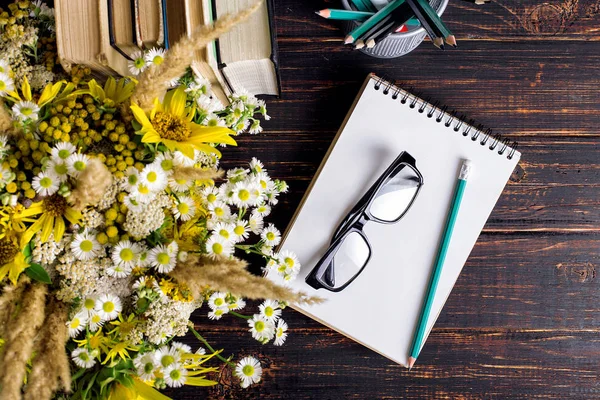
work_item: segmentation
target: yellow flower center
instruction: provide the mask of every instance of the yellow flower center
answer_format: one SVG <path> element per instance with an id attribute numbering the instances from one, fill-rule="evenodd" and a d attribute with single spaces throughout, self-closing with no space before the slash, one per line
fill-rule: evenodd
<path id="1" fill-rule="evenodd" d="M 102 320 L 100 315 L 96 314 L 97 315 L 93 315 L 91 319 L 91 322 L 95 324 L 99 323 Z"/>
<path id="2" fill-rule="evenodd" d="M 150 191 L 148 187 L 140 184 L 139 186 L 138 184 L 138 192 L 143 195 L 149 194 Z"/>
<path id="3" fill-rule="evenodd" d="M 52 179 L 48 177 L 43 177 L 39 182 L 41 187 L 46 188 L 47 188 L 51 187 L 52 183 Z"/>
<path id="4" fill-rule="evenodd" d="M 227 230 L 223 229 L 222 228 L 219 232 L 219 236 L 220 235 L 225 238 L 229 238 L 229 232 Z"/>
<path id="5" fill-rule="evenodd" d="M 67 168 L 65 164 L 55 164 L 54 168 L 55 172 L 59 175 L 63 175 L 67 174 Z"/>
<path id="6" fill-rule="evenodd" d="M 253 376 L 254 372 L 254 367 L 250 365 L 245 365 L 242 369 L 242 373 L 246 376 Z"/>
<path id="7" fill-rule="evenodd" d="M 295 265 L 295 263 L 293 259 L 289 257 L 286 257 L 284 260 L 285 264 L 291 268 Z"/>
<path id="8" fill-rule="evenodd" d="M 214 304 L 218 307 L 222 306 L 224 302 L 222 298 L 216 298 Z"/>
<path id="9" fill-rule="evenodd" d="M 80 244 L 80 249 L 84 252 L 89 252 L 93 249 L 93 245 L 92 241 L 88 240 L 83 240 Z"/>
<path id="10" fill-rule="evenodd" d="M 162 265 L 164 265 L 169 264 L 170 260 L 170 258 L 168 254 L 166 253 L 159 253 L 157 257 L 157 262 Z"/>
<path id="11" fill-rule="evenodd" d="M 85 362 L 89 361 L 89 357 L 87 353 L 85 352 L 83 352 L 79 354 L 79 358 L 83 361 Z"/>
<path id="12" fill-rule="evenodd" d="M 269 306 L 265 308 L 265 314 L 267 317 L 271 317 L 273 315 L 274 311 L 272 307 Z"/>
<path id="13" fill-rule="evenodd" d="M 6 88 L 6 83 L 4 81 L 0 81 L 0 91 L 4 91 Z"/>
<path id="14" fill-rule="evenodd" d="M 0 242 L 0 265 L 3 265 L 12 261 L 19 250 L 12 242 L 6 239 L 2 239 Z"/>
<path id="15" fill-rule="evenodd" d="M 134 62 L 134 66 L 138 69 L 144 68 L 145 62 L 144 58 L 137 58 Z"/>
<path id="16" fill-rule="evenodd" d="M 218 207 L 217 206 L 214 211 L 217 216 L 222 216 L 224 214 L 224 210 L 222 208 Z"/>
<path id="17" fill-rule="evenodd" d="M 58 153 L 59 158 L 64 159 L 68 158 L 70 155 L 70 154 L 69 150 L 68 150 L 62 149 L 64 150 L 60 150 Z"/>
<path id="18" fill-rule="evenodd" d="M 156 172 L 152 171 L 148 173 L 146 179 L 147 177 L 148 182 L 156 182 L 157 178 L 157 176 Z"/>
<path id="19" fill-rule="evenodd" d="M 250 193 L 248 190 L 244 189 L 243 189 L 238 192 L 238 197 L 243 201 L 247 201 L 250 197 Z"/>
<path id="20" fill-rule="evenodd" d="M 221 254 L 223 251 L 223 246 L 219 243 L 214 243 L 212 246 L 212 250 L 214 254 Z"/>
<path id="21" fill-rule="evenodd" d="M 54 217 L 62 217 L 66 211 L 67 207 L 67 203 L 66 198 L 60 195 L 56 194 L 52 196 L 44 199 L 43 205 L 44 213 Z"/>
<path id="22" fill-rule="evenodd" d="M 242 235 L 245 231 L 244 227 L 242 226 L 236 226 L 234 229 L 235 234 L 238 235 Z"/>
<path id="23" fill-rule="evenodd" d="M 162 64 L 163 60 L 164 61 L 163 57 L 157 55 L 157 56 L 154 57 L 152 61 L 153 64 L 158 65 Z"/>
<path id="24" fill-rule="evenodd" d="M 166 159 L 161 162 L 161 168 L 165 171 L 169 171 L 173 169 L 173 161 L 168 159 Z M 182 182 L 185 183 L 185 182 L 186 181 Z"/>
<path id="25" fill-rule="evenodd" d="M 211 193 L 207 197 L 207 201 L 211 203 L 217 200 L 217 199 L 216 195 L 215 195 Z"/>
<path id="26" fill-rule="evenodd" d="M 173 369 L 169 374 L 171 379 L 176 381 L 180 379 L 181 377 L 181 373 L 179 369 Z"/>
<path id="27" fill-rule="evenodd" d="M 182 142 L 188 139 L 191 135 L 191 131 L 184 120 L 176 116 L 162 112 L 157 112 L 152 120 L 153 126 L 161 138 L 164 139 Z"/>
<path id="28" fill-rule="evenodd" d="M 84 307 L 89 310 L 93 309 L 95 305 L 95 303 L 94 299 L 90 298 L 87 298 L 84 303 Z"/>
<path id="29" fill-rule="evenodd" d="M 28 116 L 32 114 L 33 112 L 33 110 L 29 107 L 22 107 L 20 110 L 20 111 L 23 115 Z"/>
<path id="30" fill-rule="evenodd" d="M 120 259 L 126 262 L 133 260 L 134 256 L 134 254 L 132 250 L 128 248 L 126 248 L 120 251 Z"/>
<path id="31" fill-rule="evenodd" d="M 265 325 L 264 322 L 260 321 L 256 321 L 254 325 L 256 331 L 259 332 L 263 331 L 265 329 Z"/>
<path id="32" fill-rule="evenodd" d="M 86 165 L 83 161 L 76 161 L 73 165 L 74 169 L 77 171 L 83 171 L 85 169 Z"/>
<path id="33" fill-rule="evenodd" d="M 189 212 L 190 207 L 189 206 L 187 203 L 181 202 L 183 203 L 179 203 L 177 207 L 178 211 L 183 215 L 187 215 Z"/>
<path id="34" fill-rule="evenodd" d="M 268 232 L 266 235 L 267 240 L 271 241 L 275 239 L 275 234 L 272 232 Z"/>
<path id="35" fill-rule="evenodd" d="M 150 374 L 154 369 L 154 367 L 153 363 L 149 362 L 144 365 L 144 371 L 146 374 Z"/>
<path id="36" fill-rule="evenodd" d="M 114 311 L 115 307 L 114 303 L 109 301 L 107 302 L 105 302 L 102 307 L 105 312 L 109 313 L 113 311 Z"/>
<path id="37" fill-rule="evenodd" d="M 79 318 L 74 318 L 71 322 L 70 327 L 71 329 L 75 329 L 80 325 L 80 321 Z"/>
<path id="38" fill-rule="evenodd" d="M 161 363 L 163 367 L 167 367 L 173 363 L 175 362 L 175 360 L 173 356 L 169 355 L 166 355 L 161 358 Z"/>

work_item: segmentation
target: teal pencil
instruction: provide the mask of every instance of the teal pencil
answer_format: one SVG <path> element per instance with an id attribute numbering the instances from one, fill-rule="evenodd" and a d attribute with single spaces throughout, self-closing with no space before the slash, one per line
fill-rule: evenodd
<path id="1" fill-rule="evenodd" d="M 372 12 L 376 12 L 377 10 L 370 0 L 352 0 L 353 5 L 355 6 L 358 11 Z"/>
<path id="2" fill-rule="evenodd" d="M 434 265 L 433 270 L 427 290 L 424 304 L 423 304 L 417 327 L 413 337 L 408 364 L 409 371 L 412 368 L 418 356 L 424 340 L 427 325 L 432 306 L 446 256 L 451 240 L 452 234 L 459 210 L 466 184 L 473 167 L 471 161 L 467 160 L 463 160 L 452 202 Z"/>
<path id="3" fill-rule="evenodd" d="M 372 12 L 354 11 L 331 9 L 326 9 L 315 12 L 322 17 L 327 19 L 338 20 L 347 20 L 364 21 L 368 19 L 375 14 Z"/>
<path id="4" fill-rule="evenodd" d="M 388 15 L 402 4 L 403 4 L 405 0 L 394 0 L 381 9 L 371 17 L 347 35 L 344 42 L 345 44 L 349 44 L 353 43 L 360 38 L 375 25 L 388 16 Z"/>

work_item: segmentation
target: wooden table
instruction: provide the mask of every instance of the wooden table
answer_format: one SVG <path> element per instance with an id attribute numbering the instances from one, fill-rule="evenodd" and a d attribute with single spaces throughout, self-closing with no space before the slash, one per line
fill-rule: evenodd
<path id="1" fill-rule="evenodd" d="M 265 124 L 266 134 L 242 138 L 239 149 L 227 150 L 224 156 L 229 166 L 257 155 L 275 177 L 287 180 L 292 190 L 277 207 L 273 219 L 284 230 L 368 72 L 388 75 L 450 106 L 502 134 L 519 141 L 523 156 L 517 173 L 506 188 L 477 243 L 415 367 L 411 372 L 290 309 L 283 313 L 292 333 L 284 347 L 262 346 L 251 338 L 243 321 L 229 318 L 209 323 L 204 309 L 197 313 L 195 321 L 215 347 L 225 348 L 225 354 L 257 354 L 265 368 L 262 384 L 242 391 L 223 374 L 222 385 L 212 389 L 190 388 L 168 393 L 181 400 L 206 395 L 212 398 L 315 399 L 470 398 L 600 398 L 600 194 L 600 3 L 582 0 L 514 1 L 499 0 L 483 6 L 452 0 L 443 18 L 458 37 L 460 48 L 443 52 L 426 42 L 408 56 L 392 60 L 373 59 L 341 45 L 342 33 L 336 24 L 314 16 L 314 9 L 340 6 L 336 1 L 276 0 L 276 19 L 283 91 L 281 99 L 268 101 L 272 121 Z M 251 313 L 258 304 L 250 303 Z"/>

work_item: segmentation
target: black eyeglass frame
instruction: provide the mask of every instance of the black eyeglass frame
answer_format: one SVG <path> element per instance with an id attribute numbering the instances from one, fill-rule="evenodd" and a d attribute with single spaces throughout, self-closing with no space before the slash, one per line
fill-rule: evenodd
<path id="1" fill-rule="evenodd" d="M 408 152 L 403 151 L 389 166 L 367 191 L 337 227 L 332 238 L 332 242 L 324 255 L 305 279 L 306 283 L 316 289 L 322 288 L 334 292 L 340 292 L 353 282 L 362 272 L 367 265 L 371 257 L 372 251 L 371 245 L 363 230 L 365 224 L 370 221 L 386 224 L 393 224 L 397 222 L 408 212 L 418 195 L 423 184 L 423 176 L 416 166 L 416 160 Z M 417 190 L 411 201 L 401 215 L 390 221 L 379 219 L 370 213 L 370 208 L 380 189 L 392 178 L 406 167 L 410 167 L 416 174 L 419 179 Z M 367 259 L 362 267 L 350 280 L 340 287 L 334 287 L 333 269 L 332 262 L 339 248 L 347 236 L 354 232 L 360 235 L 367 245 L 369 252 Z"/>

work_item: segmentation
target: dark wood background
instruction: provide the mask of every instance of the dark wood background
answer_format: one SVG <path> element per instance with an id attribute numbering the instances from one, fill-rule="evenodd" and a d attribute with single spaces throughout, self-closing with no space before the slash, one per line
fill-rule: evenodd
<path id="1" fill-rule="evenodd" d="M 365 399 L 402 398 L 458 399 L 501 398 L 600 398 L 600 286 L 599 282 L 600 218 L 600 5 L 598 1 L 557 0 L 539 1 L 495 1 L 483 6 L 452 0 L 443 18 L 459 39 L 459 49 L 441 52 L 426 41 L 410 55 L 392 60 L 376 60 L 343 46 L 340 27 L 313 14 L 316 9 L 340 6 L 336 1 L 275 0 L 283 96 L 268 103 L 272 120 L 265 124 L 266 134 L 242 138 L 239 148 L 224 153 L 227 166 L 259 156 L 273 176 L 287 180 L 291 188 L 272 218 L 284 230 L 368 72 L 374 72 L 395 78 L 518 141 L 523 155 L 519 172 L 507 186 L 476 245 L 413 371 L 409 371 L 290 309 L 283 312 L 292 332 L 285 347 L 263 346 L 252 340 L 243 321 L 231 317 L 209 323 L 204 309 L 196 314 L 195 323 L 216 348 L 225 348 L 225 354 L 257 354 L 265 368 L 263 383 L 243 392 L 224 373 L 221 377 L 222 385 L 211 389 L 191 388 L 167 392 L 177 399 L 208 398 Z"/>

